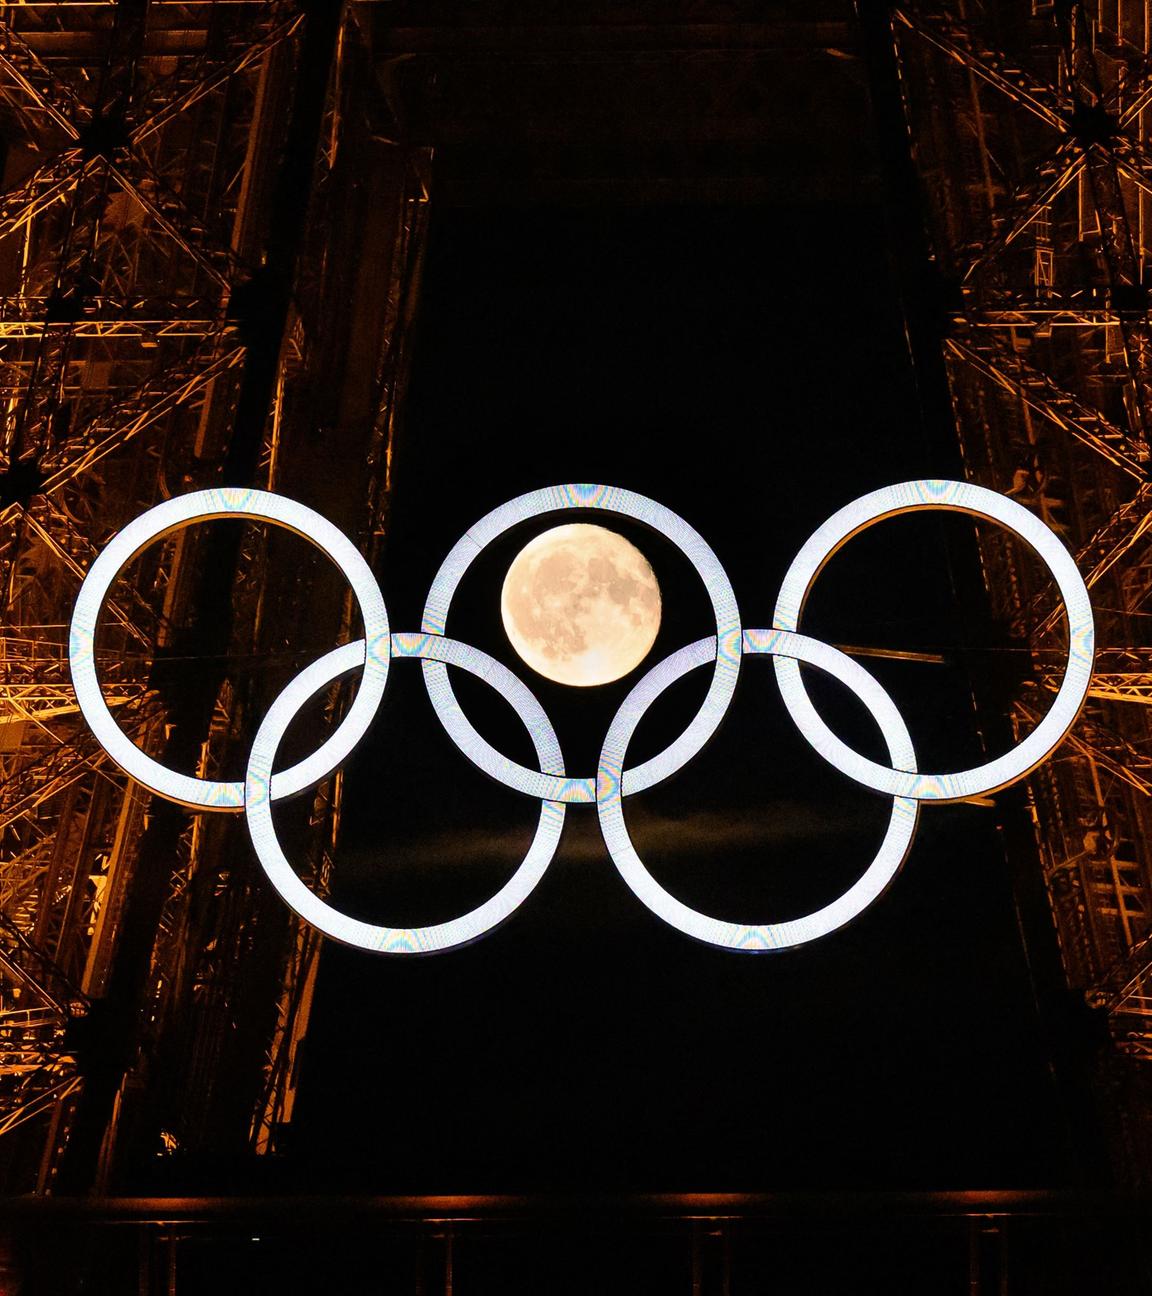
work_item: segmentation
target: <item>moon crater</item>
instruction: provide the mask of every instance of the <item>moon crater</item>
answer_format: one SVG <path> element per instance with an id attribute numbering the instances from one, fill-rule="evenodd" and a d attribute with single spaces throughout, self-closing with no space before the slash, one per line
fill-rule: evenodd
<path id="1" fill-rule="evenodd" d="M 539 674 L 562 684 L 589 687 L 615 681 L 633 670 L 649 652 L 659 629 L 661 610 L 660 588 L 645 556 L 620 534 L 599 526 L 575 522 L 548 530 L 530 541 L 512 562 L 502 587 L 501 610 L 505 630 L 518 655 Z"/>

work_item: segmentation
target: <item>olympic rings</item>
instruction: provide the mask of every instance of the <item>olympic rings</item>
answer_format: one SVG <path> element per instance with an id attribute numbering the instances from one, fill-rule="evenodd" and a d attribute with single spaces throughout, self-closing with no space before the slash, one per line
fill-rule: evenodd
<path id="1" fill-rule="evenodd" d="M 528 896 L 543 875 L 559 843 L 565 815 L 564 804 L 544 799 L 536 834 L 519 868 L 497 894 L 469 913 L 447 922 L 412 930 L 370 924 L 345 915 L 320 899 L 302 883 L 283 854 L 271 816 L 271 769 L 281 737 L 303 704 L 322 688 L 362 662 L 362 643 L 358 641 L 328 653 L 301 673 L 276 699 L 259 729 L 250 754 L 245 783 L 245 802 L 250 836 L 261 864 L 277 892 L 302 918 L 326 934 L 349 945 L 385 953 L 428 953 L 471 942 L 505 920 Z M 532 694 L 507 668 L 479 650 L 446 638 L 412 634 L 395 634 L 392 649 L 398 655 L 426 658 L 434 651 L 438 660 L 458 666 L 491 682 L 509 700 L 529 732 L 542 767 L 562 774 L 563 767 L 558 740 L 550 721 Z"/>
<path id="2" fill-rule="evenodd" d="M 876 522 L 903 513 L 933 509 L 966 513 L 1005 525 L 1033 548 L 1051 572 L 1067 612 L 1069 644 L 1065 675 L 1052 707 L 1037 727 L 1009 753 L 978 767 L 950 775 L 915 773 L 914 767 L 887 769 L 856 754 L 830 731 L 809 701 L 796 661 L 778 655 L 774 665 L 785 706 L 808 741 L 831 764 L 857 782 L 883 793 L 945 802 L 983 795 L 1000 789 L 1025 776 L 1052 753 L 1077 718 L 1090 684 L 1094 653 L 1094 624 L 1088 591 L 1074 562 L 1056 535 L 1022 504 L 970 483 L 931 480 L 909 482 L 884 488 L 857 499 L 829 518 L 803 546 L 785 576 L 772 620 L 777 628 L 796 631 L 806 597 L 821 568 L 845 541 Z"/>
<path id="3" fill-rule="evenodd" d="M 519 523 L 547 513 L 575 509 L 594 509 L 636 519 L 654 528 L 683 552 L 705 585 L 715 616 L 717 650 L 712 680 L 702 706 L 679 739 L 643 765 L 623 775 L 629 794 L 647 789 L 676 772 L 702 748 L 715 731 L 732 699 L 739 670 L 741 627 L 734 591 L 717 557 L 700 535 L 678 515 L 652 500 L 626 490 L 596 485 L 567 485 L 532 492 L 515 499 L 486 515 L 463 536 L 447 557 L 433 581 L 424 610 L 422 626 L 427 633 L 443 634 L 455 591 L 471 563 L 488 544 Z M 460 723 L 447 729 L 465 754 L 493 777 L 526 794 L 574 803 L 595 801 L 595 780 L 552 780 L 508 762 L 491 762 L 482 749 L 487 746 L 463 716 Z M 430 696 L 434 690 L 453 696 L 444 666 L 429 659 L 423 667 Z"/>
<path id="4" fill-rule="evenodd" d="M 893 881 L 911 845 L 922 800 L 957 800 L 996 790 L 1024 776 L 1051 753 L 1075 721 L 1090 682 L 1094 645 L 1092 610 L 1084 581 L 1058 538 L 1019 503 L 967 483 L 931 480 L 902 483 L 865 495 L 834 514 L 804 545 L 784 577 L 771 629 L 743 629 L 732 587 L 716 555 L 689 523 L 654 501 L 629 491 L 602 486 L 564 485 L 526 494 L 485 515 L 449 552 L 429 591 L 420 632 L 391 632 L 383 597 L 366 563 L 346 537 L 317 513 L 285 497 L 255 490 L 221 489 L 180 496 L 146 512 L 116 535 L 96 560 L 82 585 L 70 627 L 69 659 L 78 704 L 99 742 L 123 770 L 155 793 L 198 810 L 245 811 L 254 851 L 276 891 L 303 919 L 335 939 L 371 951 L 400 954 L 439 951 L 471 942 L 505 920 L 532 892 L 556 853 L 567 805 L 595 803 L 608 853 L 629 887 L 651 911 L 678 930 L 708 943 L 740 951 L 778 950 L 815 940 L 857 917 Z M 890 697 L 866 670 L 839 650 L 796 632 L 806 596 L 827 559 L 856 532 L 896 513 L 933 508 L 962 511 L 1006 525 L 1033 548 L 1050 569 L 1068 613 L 1068 667 L 1053 706 L 1037 728 L 1008 753 L 976 768 L 949 775 L 919 773 L 908 728 Z M 364 638 L 332 650 L 297 676 L 274 701 L 253 742 L 243 783 L 215 782 L 179 774 L 140 752 L 118 728 L 100 692 L 93 649 L 99 611 L 118 572 L 152 541 L 187 524 L 216 517 L 247 517 L 287 527 L 315 544 L 334 561 L 349 581 L 364 620 Z M 849 778 L 893 798 L 888 827 L 875 858 L 845 894 L 807 916 L 779 923 L 739 924 L 711 918 L 680 902 L 656 882 L 633 847 L 623 816 L 623 798 L 653 787 L 690 761 L 714 733 L 732 700 L 743 654 L 771 656 L 786 709 L 815 750 Z M 450 921 L 411 930 L 371 924 L 342 913 L 307 889 L 283 853 L 272 818 L 272 803 L 321 781 L 349 754 L 376 715 L 393 659 L 419 658 L 433 709 L 451 739 L 474 764 L 500 782 L 542 802 L 532 845 L 510 879 L 486 903 Z M 464 574 L 486 545 L 522 521 L 573 508 L 599 510 L 644 522 L 678 547 L 703 581 L 715 616 L 715 634 L 682 648 L 651 668 L 629 693 L 608 728 L 595 777 L 569 777 L 553 726 L 532 692 L 495 658 L 444 634 L 453 598 Z M 477 674 L 509 701 L 532 738 L 539 768 L 535 771 L 505 757 L 477 732 L 456 701 L 447 666 Z M 890 766 L 866 760 L 835 736 L 814 709 L 799 673 L 801 661 L 831 674 L 863 700 L 883 733 Z M 630 739 L 647 708 L 677 679 L 709 662 L 714 669 L 705 700 L 683 733 L 658 755 L 631 770 L 624 765 Z M 312 755 L 280 774 L 271 772 L 283 734 L 305 703 L 328 684 L 358 667 L 363 674 L 355 699 L 340 724 Z"/>
<path id="5" fill-rule="evenodd" d="M 152 541 L 192 523 L 219 517 L 243 517 L 279 524 L 313 543 L 335 562 L 348 581 L 358 602 L 365 630 L 364 673 L 355 700 L 335 732 L 312 755 L 273 779 L 272 798 L 291 796 L 322 780 L 346 758 L 369 727 L 381 700 L 388 675 L 390 644 L 388 617 L 380 589 L 363 557 L 342 532 L 315 511 L 285 497 L 257 490 L 221 488 L 176 497 L 151 508 L 114 536 L 88 571 L 75 604 L 69 635 L 69 664 L 78 705 L 94 735 L 113 760 L 136 781 L 165 798 L 196 809 L 241 811 L 246 807 L 242 782 L 216 782 L 179 774 L 145 755 L 121 732 L 105 702 L 97 679 L 93 648 L 98 617 L 107 592 L 122 569 Z"/>
<path id="6" fill-rule="evenodd" d="M 628 695 L 611 723 L 600 757 L 597 804 L 602 834 L 615 865 L 634 894 L 666 923 L 701 941 L 743 951 L 783 949 L 816 939 L 847 923 L 878 897 L 900 868 L 914 837 L 919 808 L 916 799 L 895 796 L 886 834 L 873 861 L 854 885 L 836 900 L 810 915 L 786 922 L 744 925 L 707 917 L 679 901 L 660 886 L 642 864 L 625 827 L 619 774 L 630 738 L 645 711 L 668 686 L 715 654 L 715 641 L 706 638 L 676 652 L 648 672 Z M 793 633 L 750 629 L 743 633 L 744 652 L 808 662 L 833 675 L 852 690 L 867 707 L 881 730 L 891 759 L 908 768 L 916 768 L 913 746 L 904 721 L 890 697 L 865 669 L 835 647 Z"/>

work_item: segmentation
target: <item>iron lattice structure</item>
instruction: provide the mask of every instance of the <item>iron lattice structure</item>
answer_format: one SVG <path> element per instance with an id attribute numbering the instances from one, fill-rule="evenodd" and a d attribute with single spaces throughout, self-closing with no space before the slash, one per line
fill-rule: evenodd
<path id="1" fill-rule="evenodd" d="M 926 203 L 946 327 L 944 358 L 968 475 L 1029 505 L 1066 539 L 1092 591 L 1100 650 L 1088 705 L 1067 743 L 1030 781 L 1030 810 L 1065 976 L 1106 1021 L 1112 1046 L 1100 1069 L 1126 1175 L 1141 1182 L 1152 1162 L 1152 488 L 1152 331 L 1149 314 L 1152 232 L 1152 7 L 1144 0 L 1005 5 L 949 1 L 894 7 L 891 26 L 916 171 Z M 1058 682 L 1065 624 L 1042 572 L 1002 536 L 980 537 L 985 580 L 995 613 L 1027 651 L 1032 671 L 1010 717 L 1017 734 L 1030 728 Z"/>
<path id="2" fill-rule="evenodd" d="M 391 439 L 426 211 L 425 155 L 394 145 L 356 6 L 294 4 L 289 0 L 98 0 L 92 3 L 0 3 L 0 136 L 6 144 L 0 211 L 0 370 L 4 417 L 0 494 L 0 1128 L 7 1191 L 49 1190 L 75 1133 L 108 1184 L 123 1166 L 223 1141 L 266 1153 L 292 1112 L 295 1051 L 306 1022 L 319 945 L 315 934 L 273 910 L 242 862 L 238 822 L 204 821 L 160 807 L 109 764 L 78 714 L 68 678 L 65 646 L 71 607 L 86 567 L 114 532 L 156 501 L 220 483 L 278 489 L 315 504 L 371 550 L 383 532 Z M 253 526 L 229 550 L 202 528 L 173 535 L 144 554 L 115 586 L 98 648 L 106 693 L 123 728 L 150 752 L 176 754 L 206 774 L 224 768 L 249 712 L 268 692 L 250 663 L 297 669 L 300 653 L 356 632 L 346 593 L 323 567 L 291 556 L 291 580 L 273 575 L 281 541 Z M 295 829 L 304 874 L 323 887 L 339 816 L 339 777 L 333 777 Z M 375 239 L 359 263 L 325 256 L 327 245 L 369 214 Z M 346 455 L 337 484 L 308 475 L 325 435 Z M 224 597 L 205 614 L 206 566 Z M 197 672 L 183 660 L 200 652 L 210 664 Z M 73 1166 L 73 1187 L 90 1172 Z"/>
<path id="3" fill-rule="evenodd" d="M 197 819 L 155 803 L 108 764 L 75 710 L 64 654 L 70 608 L 87 565 L 113 532 L 162 497 L 223 482 L 277 488 L 327 513 L 371 554 L 385 532 L 389 463 L 427 212 L 428 146 L 402 142 L 435 78 L 419 79 L 421 29 L 391 38 L 377 7 L 324 0 L 112 0 L 0 3 L 0 322 L 4 433 L 0 480 L 0 768 L 0 1158 L 8 1190 L 81 1186 L 89 1163 L 108 1186 L 155 1157 L 218 1146 L 272 1152 L 292 1112 L 297 1048 L 306 1025 L 319 945 L 253 878 L 237 820 Z M 1152 17 L 1147 0 L 1017 6 L 944 0 L 892 8 L 890 28 L 948 316 L 945 358 L 971 477 L 1026 502 L 1065 535 L 1093 589 L 1102 649 L 1090 703 L 1069 744 L 1031 780 L 1031 814 L 1068 981 L 1107 1019 L 1115 1050 L 1109 1073 L 1131 1167 L 1152 1164 L 1152 647 L 1152 379 L 1146 261 L 1152 198 Z M 254 527 L 230 547 L 197 530 L 153 547 L 116 586 L 99 646 L 105 690 L 124 728 L 146 748 L 207 772 L 229 770 L 247 723 L 307 654 L 354 632 L 345 590 Z M 981 550 L 994 610 L 1027 649 L 1032 670 L 1012 723 L 1030 726 L 1055 679 L 1063 629 L 1040 572 L 992 534 Z M 288 836 L 304 873 L 323 888 L 339 818 L 339 778 L 321 790 Z M 331 254 L 370 229 L 357 257 Z"/>

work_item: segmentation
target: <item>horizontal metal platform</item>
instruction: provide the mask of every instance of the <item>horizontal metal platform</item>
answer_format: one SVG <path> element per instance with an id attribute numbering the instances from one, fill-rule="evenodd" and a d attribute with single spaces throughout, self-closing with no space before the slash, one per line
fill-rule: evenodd
<path id="1" fill-rule="evenodd" d="M 125 1196 L 61 1197 L 27 1196 L 0 1199 L 0 1223 L 70 1220 L 112 1224 L 184 1225 L 270 1221 L 282 1228 L 306 1221 L 310 1229 L 327 1225 L 345 1227 L 356 1220 L 404 1223 L 461 1223 L 470 1222 L 553 1224 L 592 1221 L 624 1223 L 703 1220 L 765 1222 L 796 1219 L 867 1220 L 930 1218 L 1102 1218 L 1152 1215 L 1152 1198 L 1057 1190 L 1016 1190 L 952 1191 L 717 1193 L 463 1195 L 317 1195 L 133 1197 Z"/>

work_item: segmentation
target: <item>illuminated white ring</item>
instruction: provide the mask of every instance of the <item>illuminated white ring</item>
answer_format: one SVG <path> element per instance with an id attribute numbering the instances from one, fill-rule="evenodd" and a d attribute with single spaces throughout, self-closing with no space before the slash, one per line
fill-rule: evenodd
<path id="1" fill-rule="evenodd" d="M 196 809 L 235 811 L 244 809 L 244 783 L 205 780 L 175 772 L 142 752 L 120 729 L 103 698 L 93 652 L 97 623 L 107 592 L 123 568 L 154 540 L 191 523 L 220 517 L 251 518 L 284 526 L 318 547 L 336 564 L 355 593 L 366 636 L 357 643 L 364 674 L 354 700 L 338 727 L 316 751 L 290 769 L 276 774 L 271 787 L 274 800 L 291 795 L 322 780 L 349 754 L 373 720 L 387 680 L 390 650 L 388 617 L 382 595 L 368 565 L 349 539 L 329 521 L 300 503 L 268 492 L 238 488 L 217 488 L 176 497 L 147 510 L 116 535 L 93 563 L 80 589 L 70 625 L 69 664 L 78 705 L 98 741 L 117 764 L 136 781 L 161 796 Z"/>
<path id="2" fill-rule="evenodd" d="M 729 706 L 737 681 L 741 651 L 741 629 L 738 608 L 730 580 L 712 549 L 686 521 L 654 500 L 624 489 L 600 485 L 570 484 L 537 490 L 519 497 L 492 511 L 469 529 L 446 557 L 430 588 L 421 625 L 426 634 L 443 635 L 453 597 L 468 567 L 487 545 L 516 524 L 548 513 L 576 509 L 593 509 L 628 517 L 652 527 L 679 548 L 702 579 L 716 618 L 714 672 L 705 700 L 685 731 L 658 755 L 624 774 L 623 795 L 630 795 L 652 787 L 679 769 L 705 746 Z M 425 682 L 437 714 L 462 752 L 492 777 L 525 794 L 566 804 L 589 803 L 596 799 L 595 778 L 568 778 L 543 771 L 533 771 L 501 756 L 478 733 L 457 706 L 444 664 L 428 659 L 423 666 Z"/>
<path id="3" fill-rule="evenodd" d="M 1091 681 L 1094 647 L 1094 623 L 1088 591 L 1072 557 L 1052 530 L 1019 503 L 971 483 L 940 480 L 918 480 L 890 486 L 860 497 L 828 519 L 803 546 L 784 577 L 773 619 L 775 628 L 796 631 L 808 592 L 824 564 L 848 539 L 874 523 L 902 513 L 933 509 L 960 511 L 1004 525 L 1025 541 L 1048 567 L 1065 606 L 1068 622 L 1068 655 L 1064 678 L 1052 706 L 1037 727 L 1011 751 L 983 765 L 952 774 L 916 773 L 914 766 L 888 768 L 863 758 L 840 740 L 826 725 L 808 698 L 797 661 L 776 657 L 776 677 L 788 712 L 812 746 L 831 764 L 857 782 L 885 794 L 945 802 L 987 794 L 1011 784 L 1035 768 L 1056 748 L 1077 718 Z"/>
<path id="4" fill-rule="evenodd" d="M 250 753 L 245 782 L 245 805 L 251 841 L 266 875 L 285 902 L 304 920 L 336 940 L 368 951 L 392 954 L 419 954 L 445 950 L 474 940 L 508 918 L 535 888 L 555 853 L 563 827 L 565 807 L 554 802 L 542 802 L 539 823 L 531 845 L 515 873 L 493 897 L 469 913 L 443 923 L 416 928 L 395 928 L 362 921 L 342 913 L 315 895 L 297 876 L 283 853 L 274 826 L 269 792 L 270 774 L 283 733 L 309 697 L 361 662 L 362 644 L 350 644 L 334 650 L 305 669 L 277 698 L 261 725 Z M 397 656 L 424 657 L 434 651 L 438 660 L 468 670 L 492 684 L 509 701 L 528 730 L 541 764 L 562 774 L 559 742 L 547 717 L 525 687 L 505 667 L 477 649 L 440 636 L 406 633 L 393 635 L 393 650 Z"/>
<path id="5" fill-rule="evenodd" d="M 636 852 L 625 824 L 619 778 L 631 736 L 647 708 L 675 680 L 711 659 L 715 652 L 714 641 L 703 639 L 671 655 L 647 673 L 627 697 L 611 724 L 600 758 L 597 806 L 602 834 L 609 853 L 627 885 L 652 912 L 677 930 L 707 943 L 744 952 L 778 951 L 817 939 L 847 924 L 878 898 L 898 872 L 915 834 L 919 805 L 915 799 L 894 796 L 888 827 L 878 852 L 862 876 L 842 896 L 807 916 L 778 923 L 739 924 L 707 916 L 676 899 L 653 878 Z M 802 660 L 832 675 L 852 690 L 869 709 L 883 736 L 892 762 L 915 769 L 912 742 L 900 713 L 883 688 L 865 669 L 837 648 L 801 635 L 775 630 L 747 629 L 743 635 L 743 652 Z"/>

